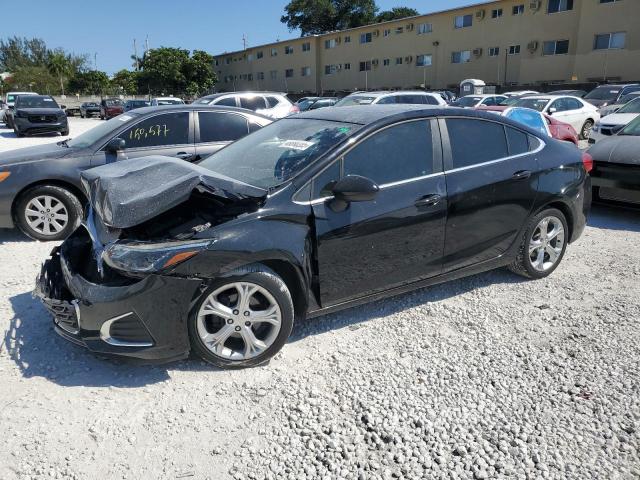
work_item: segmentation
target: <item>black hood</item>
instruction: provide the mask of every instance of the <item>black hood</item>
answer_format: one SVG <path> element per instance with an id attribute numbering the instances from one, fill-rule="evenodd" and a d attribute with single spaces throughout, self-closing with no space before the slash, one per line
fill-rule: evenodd
<path id="1" fill-rule="evenodd" d="M 588 150 L 588 152 L 596 162 L 607 162 L 634 165 L 640 165 L 640 136 L 624 135 L 617 135 L 599 141 Z"/>
<path id="2" fill-rule="evenodd" d="M 49 108 L 38 107 L 26 108 L 20 108 L 20 107 L 15 110 L 21 112 L 22 112 L 28 115 L 60 115 L 64 114 L 63 110 L 59 107 Z"/>
<path id="3" fill-rule="evenodd" d="M 202 167 L 175 158 L 160 156 L 151 156 L 142 158 L 120 161 L 81 172 L 82 184 L 90 200 L 93 209 L 106 226 L 121 229 L 138 225 L 188 200 L 195 188 L 229 200 L 241 200 L 247 198 L 260 198 L 266 196 L 267 191 L 218 174 Z"/>
<path id="4" fill-rule="evenodd" d="M 65 157 L 78 151 L 77 149 L 71 148 L 55 143 L 47 144 L 19 149 L 0 153 L 0 166 L 9 166 L 13 164 L 18 164 L 30 162 L 56 159 Z"/>

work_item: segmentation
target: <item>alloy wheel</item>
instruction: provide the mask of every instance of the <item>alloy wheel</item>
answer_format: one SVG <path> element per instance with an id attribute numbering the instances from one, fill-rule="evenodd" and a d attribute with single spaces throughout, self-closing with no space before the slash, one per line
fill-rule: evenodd
<path id="1" fill-rule="evenodd" d="M 42 235 L 55 235 L 62 231 L 66 228 L 69 221 L 69 215 L 66 207 L 60 200 L 53 196 L 47 195 L 41 195 L 33 198 L 29 201 L 25 209 L 25 215 L 26 221 L 30 228 Z"/>
<path id="2" fill-rule="evenodd" d="M 200 306 L 197 316 L 197 332 L 203 344 L 215 355 L 228 360 L 246 360 L 262 354 L 274 343 L 281 329 L 282 315 L 279 305 L 271 294 L 262 286 L 249 282 L 236 282 L 222 286 L 211 293 Z"/>
<path id="3" fill-rule="evenodd" d="M 558 218 L 554 216 L 549 216 L 543 218 L 537 225 L 532 234 L 529 244 L 529 256 L 531 264 L 537 271 L 543 272 L 553 268 L 562 254 L 565 240 L 565 233 L 562 221 Z"/>

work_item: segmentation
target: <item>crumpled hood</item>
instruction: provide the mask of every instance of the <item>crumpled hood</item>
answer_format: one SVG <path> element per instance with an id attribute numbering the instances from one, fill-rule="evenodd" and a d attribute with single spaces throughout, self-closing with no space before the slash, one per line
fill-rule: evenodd
<path id="1" fill-rule="evenodd" d="M 603 139 L 594 144 L 587 152 L 591 155 L 596 162 L 606 162 L 636 165 L 640 165 L 640 136 L 622 135 L 618 135 Z"/>
<path id="2" fill-rule="evenodd" d="M 158 156 L 151 156 L 142 158 L 120 161 L 81 172 L 81 181 L 95 212 L 108 227 L 122 229 L 138 225 L 188 200 L 194 190 L 198 189 L 229 200 L 241 200 L 249 197 L 258 198 L 266 196 L 267 191 L 218 174 L 212 171 L 187 162 L 170 157 Z"/>
<path id="3" fill-rule="evenodd" d="M 635 113 L 612 113 L 601 119 L 601 125 L 625 125 L 635 119 L 639 114 Z"/>
<path id="4" fill-rule="evenodd" d="M 0 153 L 0 166 L 5 166 L 36 161 L 50 160 L 55 159 L 62 158 L 72 153 L 76 153 L 78 149 L 70 148 L 52 143 L 53 144 L 48 144 L 18 149 Z"/>

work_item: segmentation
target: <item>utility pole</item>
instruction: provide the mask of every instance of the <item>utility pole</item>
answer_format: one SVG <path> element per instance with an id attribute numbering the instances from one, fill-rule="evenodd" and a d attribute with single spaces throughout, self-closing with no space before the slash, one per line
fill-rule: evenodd
<path id="1" fill-rule="evenodd" d="M 145 40 L 145 55 L 149 50 L 149 42 L 148 35 L 147 33 Z"/>
<path id="2" fill-rule="evenodd" d="M 506 87 L 507 83 L 507 76 L 508 62 L 509 48 L 508 45 L 505 49 L 505 58 L 504 73 L 504 77 L 503 86 Z"/>
<path id="3" fill-rule="evenodd" d="M 97 64 L 97 52 L 94 52 L 94 70 L 98 71 Z"/>
<path id="4" fill-rule="evenodd" d="M 243 49 L 246 50 L 248 46 L 248 39 L 246 35 L 247 34 L 243 34 L 242 39 L 243 45 Z"/>

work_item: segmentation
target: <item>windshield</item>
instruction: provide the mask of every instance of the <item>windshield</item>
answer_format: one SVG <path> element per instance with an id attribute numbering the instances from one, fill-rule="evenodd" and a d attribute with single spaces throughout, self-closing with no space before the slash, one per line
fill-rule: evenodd
<path id="1" fill-rule="evenodd" d="M 204 159 L 199 165 L 218 173 L 261 188 L 271 188 L 292 178 L 331 148 L 358 130 L 362 126 L 354 124 L 312 119 L 283 119 L 239 140 L 218 152 Z"/>
<path id="2" fill-rule="evenodd" d="M 372 104 L 376 97 L 372 96 L 354 95 L 345 97 L 334 105 L 337 106 L 335 107 L 366 105 Z"/>
<path id="3" fill-rule="evenodd" d="M 119 106 L 123 105 L 123 102 L 121 100 L 117 99 L 110 99 L 105 101 L 105 105 L 108 106 Z"/>
<path id="4" fill-rule="evenodd" d="M 71 147 L 82 148 L 86 148 L 91 146 L 104 136 L 114 131 L 125 124 L 129 123 L 137 117 L 132 114 L 122 114 L 103 123 L 101 123 L 82 134 L 74 138 L 68 140 L 67 145 Z"/>
<path id="5" fill-rule="evenodd" d="M 545 118 L 538 112 L 531 109 L 515 107 L 508 109 L 504 112 L 504 116 L 525 125 L 546 135 L 548 134 Z"/>
<path id="6" fill-rule="evenodd" d="M 517 96 L 515 96 L 507 98 L 499 103 L 499 105 L 504 106 L 509 106 L 514 104 L 521 99 L 521 98 Z"/>
<path id="7" fill-rule="evenodd" d="M 617 135 L 625 135 L 640 136 L 640 116 L 638 116 L 628 124 Z"/>
<path id="8" fill-rule="evenodd" d="M 549 102 L 549 99 L 529 98 L 522 98 L 513 104 L 514 107 L 520 107 L 529 108 L 540 112 L 543 111 Z"/>
<path id="9" fill-rule="evenodd" d="M 619 109 L 618 109 L 616 113 L 640 113 L 640 97 L 635 96 L 635 98 L 627 103 Z"/>
<path id="10" fill-rule="evenodd" d="M 452 104 L 453 106 L 468 107 L 472 107 L 476 105 L 483 98 L 479 97 L 470 96 L 466 96 L 457 100 Z"/>
<path id="11" fill-rule="evenodd" d="M 585 99 L 604 100 L 613 100 L 617 97 L 621 90 L 620 88 L 613 88 L 609 86 L 603 86 L 596 88 L 590 92 L 584 97 Z"/>
<path id="12" fill-rule="evenodd" d="M 158 105 L 170 105 L 183 104 L 182 100 L 176 99 L 158 99 L 157 102 Z"/>
<path id="13" fill-rule="evenodd" d="M 59 108 L 57 104 L 54 99 L 50 97 L 46 97 L 27 95 L 18 96 L 16 100 L 16 108 Z"/>

